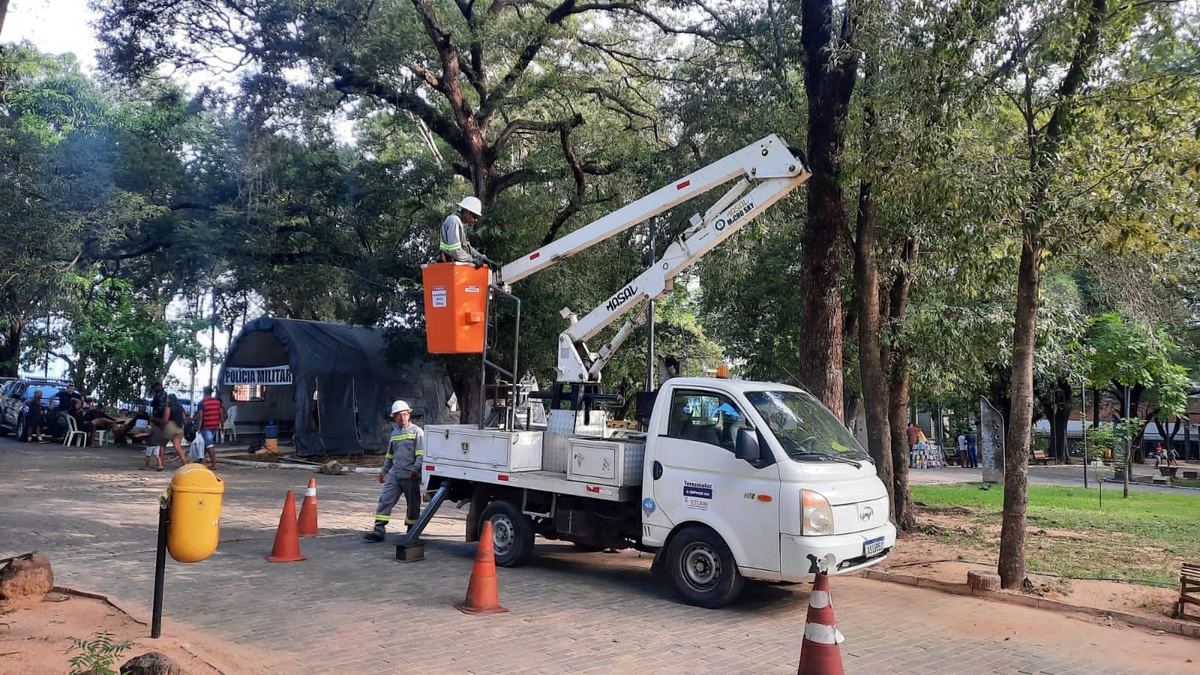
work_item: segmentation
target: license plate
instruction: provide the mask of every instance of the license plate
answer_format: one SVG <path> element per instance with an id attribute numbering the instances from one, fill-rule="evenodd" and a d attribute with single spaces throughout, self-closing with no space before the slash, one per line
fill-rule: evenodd
<path id="1" fill-rule="evenodd" d="M 879 537 L 874 539 L 866 541 L 864 544 L 864 556 L 871 556 L 876 555 L 882 552 L 884 548 L 884 537 Z"/>

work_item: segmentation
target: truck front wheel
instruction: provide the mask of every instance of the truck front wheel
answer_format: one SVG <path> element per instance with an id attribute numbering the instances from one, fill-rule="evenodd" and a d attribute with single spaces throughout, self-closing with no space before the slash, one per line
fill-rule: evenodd
<path id="1" fill-rule="evenodd" d="M 503 567 L 516 567 L 524 564 L 532 553 L 535 534 L 532 520 L 521 512 L 514 503 L 506 501 L 496 501 L 489 504 L 481 513 L 481 521 L 491 521 L 493 532 L 493 544 L 496 565 Z"/>
<path id="2" fill-rule="evenodd" d="M 742 590 L 744 580 L 737 567 L 736 562 L 729 548 L 722 538 L 709 528 L 701 526 L 688 526 L 672 538 L 667 550 L 667 564 L 671 578 L 680 593 L 688 604 L 708 608 L 719 608 L 735 600 Z"/>

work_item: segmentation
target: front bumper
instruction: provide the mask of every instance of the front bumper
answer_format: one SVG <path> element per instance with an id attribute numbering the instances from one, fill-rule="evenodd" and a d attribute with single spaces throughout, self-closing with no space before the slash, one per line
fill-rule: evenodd
<path id="1" fill-rule="evenodd" d="M 847 573 L 868 567 L 883 560 L 896 544 L 896 528 L 890 522 L 870 530 L 844 535 L 820 536 L 806 536 L 781 534 L 782 580 L 792 582 L 805 581 L 813 575 L 813 560 L 830 573 Z M 880 538 L 884 539 L 881 551 L 868 556 L 863 552 L 866 542 Z"/>

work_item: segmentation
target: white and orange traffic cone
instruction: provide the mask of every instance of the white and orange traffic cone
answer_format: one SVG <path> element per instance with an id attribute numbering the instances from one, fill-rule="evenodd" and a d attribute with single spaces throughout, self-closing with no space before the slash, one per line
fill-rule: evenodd
<path id="1" fill-rule="evenodd" d="M 316 478 L 310 478 L 298 519 L 298 537 L 314 537 L 318 535 L 318 522 L 316 488 Z"/>
<path id="2" fill-rule="evenodd" d="M 836 627 L 827 572 L 818 572 L 814 582 L 801 649 L 798 675 L 845 675 L 839 645 L 845 639 L 842 633 Z"/>

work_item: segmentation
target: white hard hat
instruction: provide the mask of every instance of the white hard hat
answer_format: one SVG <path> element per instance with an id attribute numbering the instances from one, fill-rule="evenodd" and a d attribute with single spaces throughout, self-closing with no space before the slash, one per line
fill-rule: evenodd
<path id="1" fill-rule="evenodd" d="M 474 196 L 468 196 L 461 201 L 458 206 L 463 209 L 472 213 L 478 217 L 482 217 L 482 205 L 480 200 Z"/>
<path id="2" fill-rule="evenodd" d="M 408 403 L 403 400 L 397 400 L 392 403 L 390 415 L 394 415 L 400 412 L 411 412 L 412 410 Z"/>

